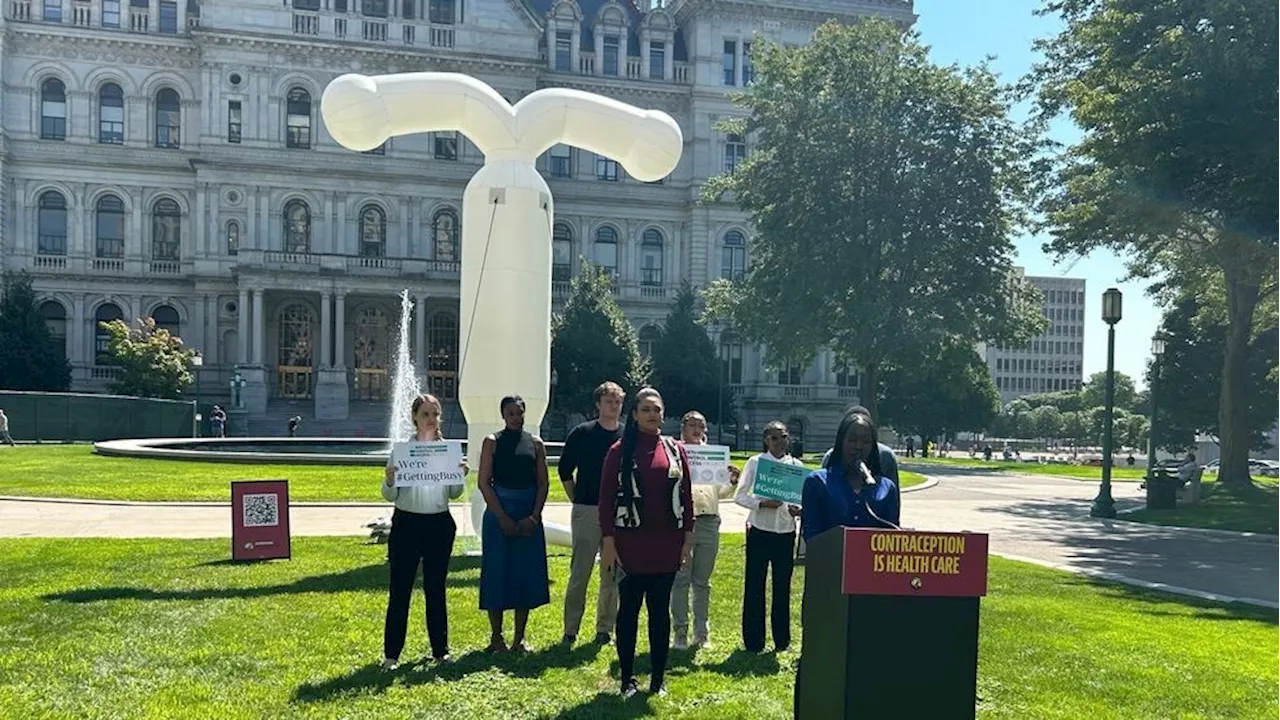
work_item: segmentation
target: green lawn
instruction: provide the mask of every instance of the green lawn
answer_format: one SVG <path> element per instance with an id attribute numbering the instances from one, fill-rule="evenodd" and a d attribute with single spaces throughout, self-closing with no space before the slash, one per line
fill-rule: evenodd
<path id="1" fill-rule="evenodd" d="M 1142 509 L 1121 514 L 1120 519 L 1163 525 L 1277 534 L 1280 511 L 1276 479 L 1270 478 L 1254 482 L 1250 488 L 1235 492 L 1218 486 L 1216 482 L 1205 483 L 1203 501 L 1196 505 L 1181 505 L 1174 511 L 1153 511 Z"/>
<path id="2" fill-rule="evenodd" d="M 270 717 L 567 718 L 602 720 L 644 716 L 754 720 L 789 717 L 797 651 L 753 656 L 738 650 L 742 536 L 727 536 L 717 567 L 712 607 L 714 648 L 697 653 L 673 652 L 668 697 L 621 700 L 616 693 L 616 657 L 612 647 L 555 648 L 568 558 L 559 550 L 550 559 L 553 604 L 532 614 L 530 657 L 488 656 L 476 651 L 487 642 L 486 621 L 477 608 L 477 560 L 455 557 L 450 594 L 451 639 L 457 662 L 443 667 L 415 663 L 393 674 L 378 671 L 386 577 L 383 548 L 348 538 L 301 538 L 294 541 L 294 560 L 250 565 L 228 564 L 226 540 L 0 540 L 0 627 L 0 707 L 5 717 L 258 718 Z M 993 558 L 989 594 L 983 605 L 979 689 L 981 718 L 1054 719 L 1276 718 L 1277 711 L 1276 614 L 1159 596 Z M 420 594 L 415 594 L 406 661 L 426 653 Z M 794 580 L 793 624 L 798 628 L 802 568 Z M 647 673 L 647 658 L 642 652 L 637 670 Z"/>
<path id="3" fill-rule="evenodd" d="M 933 457 L 927 458 L 915 457 L 911 458 L 899 457 L 899 463 L 906 466 L 947 468 L 959 470 L 1058 476 L 1091 481 L 1101 481 L 1101 466 L 1008 462 L 996 460 L 988 462 L 980 458 L 954 457 L 944 458 Z M 1146 471 L 1144 467 L 1130 467 L 1121 465 L 1112 467 L 1112 479 L 1119 481 L 1142 481 Z"/>
<path id="4" fill-rule="evenodd" d="M 91 445 L 26 445 L 15 448 L 0 447 L 0 495 L 140 501 L 228 501 L 230 481 L 252 479 L 289 479 L 292 502 L 382 502 L 378 487 L 383 472 L 381 468 L 369 466 L 255 465 L 106 457 L 94 454 Z M 568 502 L 553 468 L 549 502 Z M 923 482 L 924 478 L 916 474 L 902 473 L 903 487 Z M 473 472 L 468 486 L 474 486 Z"/>

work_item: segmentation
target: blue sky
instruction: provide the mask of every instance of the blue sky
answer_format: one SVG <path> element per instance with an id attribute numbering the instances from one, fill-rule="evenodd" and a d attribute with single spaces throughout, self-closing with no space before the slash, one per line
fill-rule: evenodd
<path id="1" fill-rule="evenodd" d="M 1037 59 L 1031 45 L 1036 38 L 1054 35 L 1062 25 L 1056 17 L 1036 17 L 1032 13 L 1040 4 L 1033 0 L 1000 0 L 993 2 L 961 2 L 957 0 L 915 0 L 914 7 L 919 19 L 916 26 L 936 63 L 974 65 L 993 55 L 992 68 L 1007 82 L 1013 82 L 1026 73 Z M 1066 276 L 1086 279 L 1087 300 L 1084 345 L 1084 374 L 1086 378 L 1092 373 L 1106 370 L 1106 325 L 1100 318 L 1101 295 L 1108 287 L 1117 286 L 1124 294 L 1123 320 L 1117 325 L 1116 369 L 1133 377 L 1139 386 L 1143 385 L 1142 372 L 1150 352 L 1150 341 L 1160 321 L 1160 310 L 1145 293 L 1148 282 L 1118 282 L 1125 275 L 1122 258 L 1111 252 L 1098 251 L 1078 260 L 1068 272 L 1071 257 L 1060 261 L 1040 249 L 1044 238 L 1026 235 L 1016 238 L 1017 264 L 1026 268 L 1028 274 L 1042 276 Z M 1067 144 L 1080 137 L 1080 131 L 1068 120 L 1055 124 L 1054 138 Z"/>

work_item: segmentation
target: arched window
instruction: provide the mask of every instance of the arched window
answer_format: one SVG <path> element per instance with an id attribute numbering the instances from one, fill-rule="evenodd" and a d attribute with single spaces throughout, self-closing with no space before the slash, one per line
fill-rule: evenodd
<path id="1" fill-rule="evenodd" d="M 99 126 L 98 139 L 101 144 L 124 144 L 124 96 L 121 87 L 114 83 L 106 83 L 99 90 Z"/>
<path id="2" fill-rule="evenodd" d="M 618 276 L 618 257 L 617 232 L 612 226 L 601 226 L 597 231 L 593 251 L 593 262 L 597 269 L 601 269 L 607 272 L 610 278 L 616 280 Z"/>
<path id="3" fill-rule="evenodd" d="M 434 259 L 439 261 L 454 262 L 458 260 L 459 237 L 459 225 L 456 213 L 450 209 L 443 209 L 436 212 L 433 219 L 433 241 Z"/>
<path id="4" fill-rule="evenodd" d="M 385 257 L 386 243 L 386 222 L 385 215 L 381 208 L 371 203 L 363 207 L 360 214 L 359 227 L 360 235 L 359 256 L 364 257 Z"/>
<path id="5" fill-rule="evenodd" d="M 572 246 L 572 230 L 566 223 L 556 223 L 553 228 L 553 257 L 552 278 L 553 282 L 568 282 L 572 276 L 573 255 Z"/>
<path id="6" fill-rule="evenodd" d="M 231 221 L 227 224 L 226 231 L 226 251 L 229 256 L 234 256 L 238 254 L 238 250 L 240 246 L 240 224 L 236 221 Z"/>
<path id="7" fill-rule="evenodd" d="M 724 237 L 722 252 L 722 265 L 721 278 L 735 281 L 741 279 L 745 273 L 745 240 L 741 232 L 734 230 L 727 233 Z"/>
<path id="8" fill-rule="evenodd" d="M 724 383 L 732 384 L 742 384 L 743 353 L 743 345 L 732 331 L 725 331 L 720 338 L 720 356 Z"/>
<path id="9" fill-rule="evenodd" d="M 661 338 L 661 330 L 653 325 L 647 325 L 640 330 L 638 335 L 639 349 L 642 357 L 647 358 L 651 358 L 656 344 Z"/>
<path id="10" fill-rule="evenodd" d="M 162 88 L 155 94 L 155 146 L 162 148 L 179 148 L 181 137 L 181 105 L 179 93 L 171 88 Z"/>
<path id="11" fill-rule="evenodd" d="M 649 228 L 643 233 L 641 245 L 641 284 L 648 286 L 659 286 L 663 284 L 663 237 L 660 231 L 654 228 Z"/>
<path id="12" fill-rule="evenodd" d="M 61 349 L 65 357 L 66 349 L 66 310 L 60 302 L 49 300 L 39 305 L 39 312 L 55 344 Z"/>
<path id="13" fill-rule="evenodd" d="M 311 114 L 312 104 L 310 92 L 297 86 L 288 91 L 286 99 L 286 143 L 289 148 L 309 149 L 311 145 Z"/>
<path id="14" fill-rule="evenodd" d="M 458 343 L 458 321 L 456 316 L 448 312 L 438 312 L 430 317 L 427 332 L 428 373 L 429 391 L 440 398 L 456 399 L 457 393 Z"/>
<path id="15" fill-rule="evenodd" d="M 95 365 L 111 365 L 112 361 L 108 353 L 108 347 L 111 335 L 101 324 L 123 319 L 123 314 L 119 307 L 113 303 L 106 303 L 98 307 L 95 313 Z"/>
<path id="16" fill-rule="evenodd" d="M 284 251 L 292 253 L 310 253 L 310 214 L 309 209 L 305 202 L 296 199 L 290 201 L 285 205 L 283 217 L 284 221 Z"/>
<path id="17" fill-rule="evenodd" d="M 163 198 L 154 203 L 152 214 L 152 260 L 171 261 L 177 261 L 180 255 L 181 213 L 179 206 L 173 199 Z"/>
<path id="18" fill-rule="evenodd" d="M 95 256 L 104 259 L 116 259 L 123 258 L 125 237 L 125 209 L 122 200 L 114 195 L 103 195 L 97 202 L 95 213 Z"/>
<path id="19" fill-rule="evenodd" d="M 165 330 L 175 337 L 179 336 L 180 332 L 180 321 L 178 312 L 172 307 L 168 305 L 160 305 L 152 311 L 151 316 L 156 325 L 157 329 L 161 329 Z"/>
<path id="20" fill-rule="evenodd" d="M 63 82 L 56 78 L 48 78 L 41 83 L 40 99 L 40 139 L 59 140 L 66 140 L 67 119 L 66 89 Z"/>
<path id="21" fill-rule="evenodd" d="M 59 192 L 51 190 L 43 193 L 39 196 L 37 221 L 38 239 L 38 255 L 66 255 L 68 223 L 67 218 L 67 209 L 65 197 Z"/>

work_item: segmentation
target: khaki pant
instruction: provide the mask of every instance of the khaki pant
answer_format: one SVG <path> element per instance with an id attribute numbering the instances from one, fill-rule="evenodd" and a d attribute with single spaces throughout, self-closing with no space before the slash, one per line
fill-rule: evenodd
<path id="1" fill-rule="evenodd" d="M 602 535 L 599 524 L 597 506 L 574 504 L 571 515 L 572 555 L 569 580 L 566 589 L 564 619 L 564 635 L 577 636 L 585 609 L 588 585 L 597 563 L 597 556 L 602 544 Z M 618 611 L 618 588 L 612 570 L 600 567 L 600 584 L 596 610 L 596 633 L 613 633 Z"/>
<path id="2" fill-rule="evenodd" d="M 717 515 L 699 515 L 696 519 L 693 538 L 694 543 L 691 561 L 677 573 L 673 587 L 672 610 L 673 624 L 677 638 L 687 638 L 690 623 L 688 618 L 690 592 L 692 586 L 694 623 L 693 637 L 695 641 L 705 641 L 709 635 L 709 607 L 711 586 L 710 582 L 719 548 L 721 518 Z"/>

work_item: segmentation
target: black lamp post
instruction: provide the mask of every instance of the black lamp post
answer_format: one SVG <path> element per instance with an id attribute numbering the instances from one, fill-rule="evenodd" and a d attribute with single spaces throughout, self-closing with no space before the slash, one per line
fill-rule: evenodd
<path id="1" fill-rule="evenodd" d="M 1102 471 L 1100 490 L 1091 507 L 1090 515 L 1094 517 L 1116 518 L 1115 504 L 1111 489 L 1111 476 L 1113 460 L 1113 424 L 1115 383 L 1114 376 L 1115 326 L 1122 318 L 1122 294 L 1117 288 L 1111 288 L 1104 292 L 1102 299 L 1102 319 L 1108 324 L 1108 336 L 1104 412 L 1104 423 Z"/>
<path id="2" fill-rule="evenodd" d="M 195 396 L 195 410 L 193 414 L 193 437 L 199 437 L 202 420 L 202 416 L 200 412 L 201 380 L 201 371 L 203 363 L 202 355 L 197 351 L 190 359 L 190 364 L 194 374 Z"/>
<path id="3" fill-rule="evenodd" d="M 1152 339 L 1153 366 L 1149 389 L 1150 397 L 1148 444 L 1147 449 L 1147 479 L 1151 480 L 1155 468 L 1157 446 L 1157 399 L 1158 383 L 1161 370 L 1162 356 L 1165 352 L 1166 340 L 1165 336 L 1158 332 Z"/>

